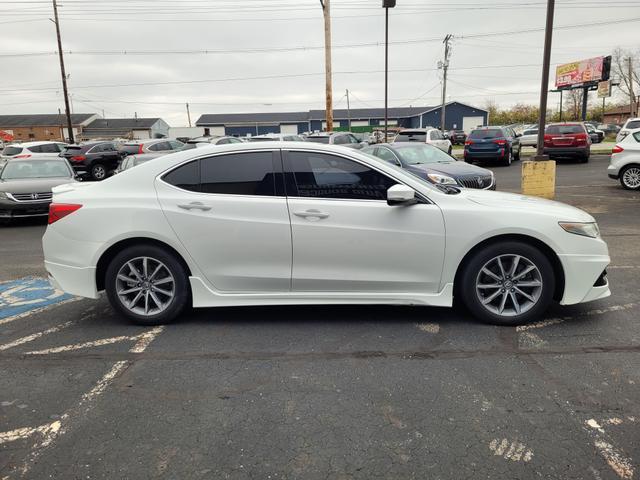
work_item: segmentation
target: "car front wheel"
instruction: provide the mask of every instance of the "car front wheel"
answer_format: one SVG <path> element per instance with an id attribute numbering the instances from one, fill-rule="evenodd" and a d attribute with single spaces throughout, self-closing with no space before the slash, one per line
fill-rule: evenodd
<path id="1" fill-rule="evenodd" d="M 632 190 L 640 190 L 640 166 L 635 165 L 631 165 L 624 168 L 620 174 L 620 180 L 621 184 L 625 189 Z"/>
<path id="2" fill-rule="evenodd" d="M 460 291 L 464 303 L 474 316 L 484 322 L 501 325 L 517 325 L 537 319 L 546 311 L 552 300 L 555 287 L 555 279 L 552 265 L 544 254 L 536 248 L 526 243 L 510 241 L 493 244 L 477 252 L 465 266 L 461 279 Z"/>
<path id="3" fill-rule="evenodd" d="M 127 248 L 115 256 L 107 268 L 105 279 L 105 287 L 111 306 L 122 315 L 141 325 L 157 325 L 171 322 L 179 316 L 186 308 L 190 299 L 190 294 L 187 271 L 176 257 L 164 249 L 153 245 L 138 245 Z"/>

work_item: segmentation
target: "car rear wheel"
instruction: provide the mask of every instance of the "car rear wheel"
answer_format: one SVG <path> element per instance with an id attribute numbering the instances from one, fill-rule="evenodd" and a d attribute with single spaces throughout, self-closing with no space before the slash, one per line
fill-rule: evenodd
<path id="1" fill-rule="evenodd" d="M 512 164 L 513 156 L 511 149 L 510 150 L 509 148 L 507 157 L 503 160 L 503 165 L 505 166 L 509 166 Z"/>
<path id="2" fill-rule="evenodd" d="M 105 287 L 111 306 L 122 315 L 140 325 L 157 325 L 171 322 L 179 316 L 186 308 L 190 299 L 190 293 L 187 272 L 178 259 L 166 250 L 153 245 L 138 245 L 124 249 L 112 260 L 106 271 Z"/>
<path id="3" fill-rule="evenodd" d="M 583 163 L 588 163 L 590 158 L 590 155 L 588 154 L 581 157 L 580 158 L 580 162 Z"/>
<path id="4" fill-rule="evenodd" d="M 514 161 L 520 161 L 521 157 L 521 147 L 519 147 L 517 151 L 514 155 Z"/>
<path id="5" fill-rule="evenodd" d="M 100 163 L 95 163 L 91 168 L 91 176 L 93 180 L 100 181 L 105 179 L 107 175 L 107 171 L 105 166 L 104 165 Z"/>
<path id="6" fill-rule="evenodd" d="M 620 180 L 621 184 L 625 189 L 632 190 L 640 190 L 640 166 L 634 165 L 625 167 L 620 174 Z"/>
<path id="7" fill-rule="evenodd" d="M 462 273 L 460 291 L 465 305 L 475 317 L 484 322 L 501 325 L 517 325 L 534 320 L 544 313 L 552 301 L 555 288 L 555 279 L 552 266 L 546 256 L 538 249 L 526 243 L 510 241 L 493 244 L 477 252 L 466 265 Z"/>

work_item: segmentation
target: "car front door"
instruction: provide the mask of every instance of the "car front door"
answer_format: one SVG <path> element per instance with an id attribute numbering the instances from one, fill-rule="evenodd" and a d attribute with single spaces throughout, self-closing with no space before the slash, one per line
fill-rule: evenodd
<path id="1" fill-rule="evenodd" d="M 183 164 L 157 180 L 158 199 L 173 230 L 214 289 L 221 292 L 286 292 L 290 291 L 292 250 L 289 214 L 282 183 L 280 151 L 258 150 L 251 152 L 217 154 Z"/>
<path id="2" fill-rule="evenodd" d="M 410 206 L 388 206 L 386 199 L 387 189 L 400 182 L 358 161 L 342 155 L 292 149 L 284 152 L 287 192 L 291 220 L 293 244 L 292 290 L 296 292 L 332 292 L 389 293 L 412 292 L 429 293 L 438 291 L 441 278 L 445 244 L 445 234 L 443 216 L 438 206 L 425 200 Z"/>

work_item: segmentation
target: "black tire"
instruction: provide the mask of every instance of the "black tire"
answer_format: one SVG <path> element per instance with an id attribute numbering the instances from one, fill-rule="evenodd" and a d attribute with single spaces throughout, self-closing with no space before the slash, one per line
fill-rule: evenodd
<path id="1" fill-rule="evenodd" d="M 553 299 L 556 281 L 553 268 L 548 258 L 538 249 L 526 243 L 515 241 L 506 241 L 489 245 L 475 253 L 469 260 L 464 267 L 459 278 L 460 283 L 457 290 L 467 308 L 474 317 L 483 322 L 498 325 L 510 326 L 517 325 L 533 321 L 539 318 L 548 308 Z M 523 257 L 537 267 L 542 285 L 537 293 L 538 297 L 522 314 L 515 314 L 515 308 L 509 292 L 510 287 L 507 285 L 506 289 L 498 289 L 498 302 L 504 294 L 507 298 L 507 303 L 504 308 L 510 307 L 514 314 L 509 312 L 505 315 L 496 314 L 483 304 L 478 291 L 486 292 L 475 287 L 480 278 L 480 273 L 484 266 L 493 259 L 502 255 L 515 255 Z M 521 260 L 520 269 L 526 264 Z M 520 301 L 525 297 L 520 296 Z M 492 293 L 496 290 L 487 292 Z M 512 295 L 520 295 L 516 293 Z"/>
<path id="2" fill-rule="evenodd" d="M 91 178 L 95 181 L 101 181 L 107 178 L 107 174 L 108 172 L 106 167 L 104 164 L 97 162 L 91 166 L 90 174 Z"/>
<path id="3" fill-rule="evenodd" d="M 640 165 L 628 165 L 621 170 L 619 174 L 619 179 L 621 184 L 624 189 L 635 191 L 640 190 L 640 184 L 634 186 L 634 185 L 629 183 L 629 180 L 631 180 L 631 173 L 634 173 L 633 178 L 637 178 L 636 175 L 640 175 Z M 625 178 L 625 175 L 629 177 L 630 178 Z"/>
<path id="4" fill-rule="evenodd" d="M 509 148 L 508 155 L 504 160 L 503 158 L 502 162 L 503 166 L 509 166 L 512 164 L 513 156 L 511 148 L 510 150 Z"/>
<path id="5" fill-rule="evenodd" d="M 121 315 L 140 325 L 148 326 L 165 324 L 174 321 L 191 304 L 191 294 L 187 271 L 181 262 L 174 255 L 163 248 L 153 245 L 142 244 L 129 247 L 117 254 L 107 267 L 105 278 L 105 289 L 111 306 Z M 161 262 L 167 269 L 173 277 L 173 297 L 167 302 L 167 306 L 157 314 L 140 314 L 133 311 L 126 305 L 117 292 L 117 274 L 130 260 L 146 257 Z"/>
<path id="6" fill-rule="evenodd" d="M 513 160 L 516 161 L 520 161 L 521 157 L 521 147 L 519 147 L 516 154 L 514 154 L 514 156 Z"/>
<path id="7" fill-rule="evenodd" d="M 588 163 L 590 158 L 590 155 L 587 155 L 580 157 L 580 163 Z"/>
<path id="8" fill-rule="evenodd" d="M 449 155 L 452 155 L 452 147 L 449 147 L 448 152 Z"/>

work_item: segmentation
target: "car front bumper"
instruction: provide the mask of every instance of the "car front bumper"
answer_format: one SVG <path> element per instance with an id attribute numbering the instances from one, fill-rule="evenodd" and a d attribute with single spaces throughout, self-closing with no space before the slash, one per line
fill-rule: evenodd
<path id="1" fill-rule="evenodd" d="M 0 218 L 6 219 L 17 218 L 40 217 L 48 216 L 50 201 L 42 202 L 18 202 L 11 200 L 6 200 L 2 199 L 0 202 Z"/>
<path id="2" fill-rule="evenodd" d="M 607 267 L 610 263 L 610 257 L 607 255 L 559 255 L 565 274 L 565 288 L 563 297 L 559 304 L 568 305 L 587 302 L 607 297 L 611 295 L 608 280 L 605 273 Z"/>

